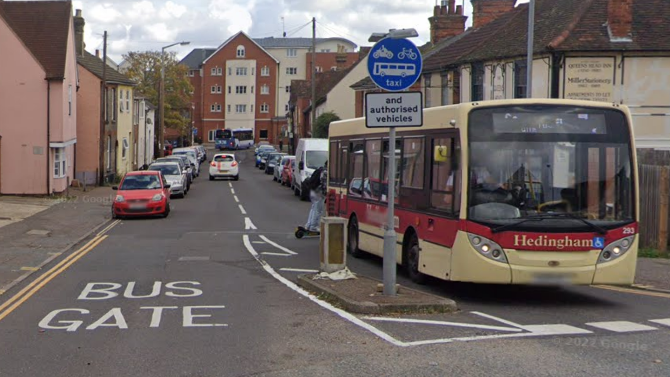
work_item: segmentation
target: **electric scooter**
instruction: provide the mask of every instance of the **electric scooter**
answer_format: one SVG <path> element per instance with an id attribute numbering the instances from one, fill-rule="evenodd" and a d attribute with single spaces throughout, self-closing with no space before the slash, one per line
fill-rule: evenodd
<path id="1" fill-rule="evenodd" d="M 320 232 L 316 231 L 312 231 L 307 229 L 302 226 L 298 226 L 295 231 L 295 234 L 296 238 L 300 239 L 304 237 L 315 237 L 320 236 Z"/>

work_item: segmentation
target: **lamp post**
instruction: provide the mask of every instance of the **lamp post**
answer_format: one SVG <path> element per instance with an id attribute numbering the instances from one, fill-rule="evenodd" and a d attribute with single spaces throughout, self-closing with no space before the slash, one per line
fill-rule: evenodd
<path id="1" fill-rule="evenodd" d="M 164 62 L 165 58 L 165 49 L 178 45 L 187 45 L 191 43 L 187 41 L 181 41 L 183 42 L 178 42 L 162 47 L 161 54 L 161 75 L 159 85 L 159 116 L 160 120 L 157 134 L 158 142 L 158 156 L 163 158 L 164 154 L 164 145 L 163 147 L 164 139 L 164 86 L 165 66 Z"/>
<path id="2" fill-rule="evenodd" d="M 394 214 L 395 194 L 395 186 L 396 164 L 395 158 L 396 138 L 396 132 L 395 127 L 389 127 L 389 147 L 387 197 L 387 223 L 385 229 L 383 240 L 383 295 L 396 296 L 396 247 L 397 235 L 395 231 L 395 218 Z M 414 29 L 392 29 L 387 33 L 373 33 L 368 40 L 370 42 L 377 42 L 385 38 L 400 39 L 417 37 L 419 33 Z"/>

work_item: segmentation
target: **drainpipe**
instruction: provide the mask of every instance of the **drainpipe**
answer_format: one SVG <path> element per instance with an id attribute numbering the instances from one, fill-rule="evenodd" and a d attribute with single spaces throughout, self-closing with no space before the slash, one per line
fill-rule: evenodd
<path id="1" fill-rule="evenodd" d="M 47 79 L 47 137 L 46 150 L 45 155 L 46 153 L 46 179 L 47 195 L 51 195 L 50 174 L 50 114 L 50 81 L 51 80 Z"/>

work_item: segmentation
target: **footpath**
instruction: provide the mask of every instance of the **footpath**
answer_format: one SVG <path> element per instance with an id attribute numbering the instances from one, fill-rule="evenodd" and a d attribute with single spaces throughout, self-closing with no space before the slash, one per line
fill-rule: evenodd
<path id="1" fill-rule="evenodd" d="M 68 197 L 45 198 L 13 196 L 0 196 L 0 295 L 61 254 L 67 251 L 111 220 L 111 204 L 114 198 L 114 191 L 109 187 L 96 187 L 87 191 L 71 188 Z"/>

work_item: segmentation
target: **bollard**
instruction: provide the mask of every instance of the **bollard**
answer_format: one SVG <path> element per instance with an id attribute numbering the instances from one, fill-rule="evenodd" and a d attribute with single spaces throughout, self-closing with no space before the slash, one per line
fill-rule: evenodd
<path id="1" fill-rule="evenodd" d="M 347 220 L 340 217 L 322 217 L 320 224 L 321 233 L 320 242 L 320 272 L 332 273 L 344 269 L 346 266 Z"/>

